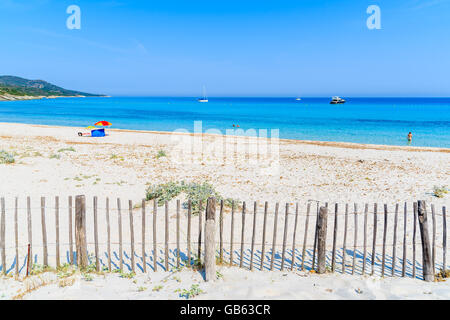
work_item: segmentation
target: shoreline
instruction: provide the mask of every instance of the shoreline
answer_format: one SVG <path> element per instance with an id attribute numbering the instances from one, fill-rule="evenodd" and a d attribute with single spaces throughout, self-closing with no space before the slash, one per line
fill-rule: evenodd
<path id="1" fill-rule="evenodd" d="M 450 153 L 450 148 L 411 146 L 388 145 L 372 144 L 367 144 L 350 142 L 332 141 L 308 140 L 285 139 L 279 138 L 280 144 L 311 145 L 316 146 L 331 147 L 349 149 L 372 150 L 397 151 L 420 152 L 427 152 Z M 174 135 L 195 136 L 196 134 L 191 132 L 189 133 L 164 131 L 143 130 L 129 129 L 107 129 L 108 131 L 117 132 L 123 132 L 139 134 L 154 134 L 166 136 L 169 135 Z M 70 128 L 80 130 L 86 130 L 86 128 L 74 126 L 60 126 L 54 125 L 34 124 L 7 122 L 0 122 L 1 126 L 5 125 L 26 126 L 38 128 L 57 129 L 66 128 L 64 129 Z M 271 138 L 253 137 L 233 135 L 202 133 L 202 135 L 206 137 L 218 138 L 231 137 L 237 138 L 258 139 L 256 140 L 265 139 L 270 142 Z M 97 143 L 108 143 L 105 141 L 94 141 Z"/>

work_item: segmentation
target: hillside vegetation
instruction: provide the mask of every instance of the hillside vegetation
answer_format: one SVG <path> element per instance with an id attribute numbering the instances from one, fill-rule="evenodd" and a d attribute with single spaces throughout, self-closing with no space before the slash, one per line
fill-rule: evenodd
<path id="1" fill-rule="evenodd" d="M 59 96 L 63 97 L 76 96 L 84 96 L 89 97 L 102 96 L 104 95 L 93 94 L 71 90 L 68 90 L 57 86 L 42 80 L 30 80 L 13 76 L 0 76 L 0 99 L 7 100 L 12 100 L 23 98 Z"/>

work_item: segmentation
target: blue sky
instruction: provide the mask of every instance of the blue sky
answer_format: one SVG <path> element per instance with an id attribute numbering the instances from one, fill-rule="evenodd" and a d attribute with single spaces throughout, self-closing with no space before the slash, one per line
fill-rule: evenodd
<path id="1" fill-rule="evenodd" d="M 171 96 L 199 96 L 205 84 L 209 96 L 411 96 L 450 96 L 450 0 L 386 0 L 380 1 L 350 0 L 275 0 L 270 1 L 240 0 L 198 0 L 124 1 L 0 0 L 0 73 L 45 80 L 67 88 L 114 95 Z M 66 8 L 73 3 L 81 8 L 81 30 L 68 30 Z M 381 10 L 381 30 L 369 30 L 366 25 L 368 5 L 377 4 Z"/>

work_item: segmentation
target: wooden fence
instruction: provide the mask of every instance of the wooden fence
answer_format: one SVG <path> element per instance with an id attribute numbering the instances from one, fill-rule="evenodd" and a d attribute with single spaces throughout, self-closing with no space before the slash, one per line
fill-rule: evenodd
<path id="1" fill-rule="evenodd" d="M 278 203 L 234 203 L 229 207 L 221 200 L 214 207 L 217 211 L 217 218 L 213 224 L 215 232 L 213 236 L 217 262 L 251 270 L 309 270 L 336 272 L 346 274 L 392 276 L 422 278 L 424 271 L 433 275 L 441 269 L 446 270 L 447 234 L 446 207 L 426 206 L 424 202 L 405 203 L 392 205 L 366 204 L 332 204 L 309 201 L 298 203 L 286 203 L 283 209 Z M 99 271 L 118 269 L 127 272 L 169 271 L 174 268 L 188 267 L 203 261 L 205 248 L 210 250 L 205 242 L 206 204 L 200 204 L 200 213 L 194 215 L 191 202 L 174 201 L 159 207 L 156 201 L 142 201 L 137 207 L 130 200 L 124 208 L 120 198 L 113 202 L 107 197 L 100 206 L 97 196 L 87 201 L 84 196 L 69 197 L 62 206 L 59 197 L 55 197 L 50 207 L 46 198 L 40 198 L 39 205 L 34 205 L 29 197 L 25 199 L 16 198 L 8 204 L 1 198 L 0 234 L 1 268 L 2 273 L 25 274 L 26 270 L 36 264 L 57 267 L 67 263 L 83 266 L 91 264 Z M 430 271 L 424 262 L 430 256 Z M 430 235 L 424 238 L 424 231 Z M 423 221 L 423 213 L 428 220 Z"/>

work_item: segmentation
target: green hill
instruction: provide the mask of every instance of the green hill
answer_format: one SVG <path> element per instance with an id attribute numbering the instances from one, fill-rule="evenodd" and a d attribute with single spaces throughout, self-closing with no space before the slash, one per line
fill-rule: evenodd
<path id="1" fill-rule="evenodd" d="M 98 97 L 105 96 L 103 95 L 93 94 L 65 89 L 42 80 L 30 80 L 13 76 L 0 76 L 0 101 L 3 95 L 4 100 L 15 100 L 15 98 L 19 99 L 26 96 L 31 97 L 39 97 L 60 96 L 64 97 L 75 96 Z"/>

